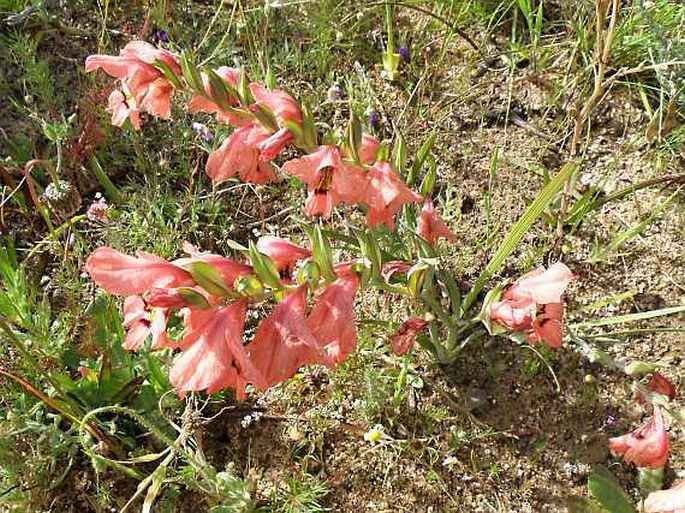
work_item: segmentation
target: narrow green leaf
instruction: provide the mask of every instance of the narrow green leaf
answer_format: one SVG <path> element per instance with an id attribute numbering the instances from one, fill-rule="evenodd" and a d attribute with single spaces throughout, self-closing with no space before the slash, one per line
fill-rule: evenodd
<path id="1" fill-rule="evenodd" d="M 566 164 L 536 197 L 525 212 L 507 234 L 504 240 L 483 271 L 464 300 L 462 307 L 464 313 L 472 305 L 480 292 L 491 278 L 500 270 L 506 259 L 513 251 L 528 231 L 544 211 L 547 206 L 552 202 L 576 169 L 578 163 L 574 161 Z"/>
<path id="2" fill-rule="evenodd" d="M 632 504 L 622 488 L 608 470 L 600 467 L 588 477 L 588 486 L 590 493 L 597 502 L 609 513 L 635 513 L 636 509 Z"/>
<path id="3" fill-rule="evenodd" d="M 426 160 L 430 154 L 431 149 L 432 149 L 437 137 L 436 133 L 433 133 L 423 142 L 416 155 L 406 179 L 406 183 L 409 187 L 413 187 L 414 182 L 418 176 Z"/>
<path id="4" fill-rule="evenodd" d="M 685 312 L 685 305 L 677 306 L 637 313 L 603 318 L 568 325 L 568 328 L 573 329 L 588 327 L 595 327 L 633 322 L 669 315 Z"/>

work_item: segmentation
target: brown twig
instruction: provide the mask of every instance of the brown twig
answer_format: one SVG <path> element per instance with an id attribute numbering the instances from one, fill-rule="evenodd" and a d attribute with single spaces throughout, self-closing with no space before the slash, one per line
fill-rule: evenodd
<path id="1" fill-rule="evenodd" d="M 590 115 L 602 98 L 611 82 L 605 81 L 605 77 L 612 46 L 615 39 L 619 12 L 619 0 L 612 0 L 611 12 L 608 29 L 606 25 L 607 8 L 609 0 L 596 0 L 595 6 L 596 10 L 596 25 L 595 64 L 594 85 L 592 93 L 575 117 L 574 128 L 569 148 L 569 156 L 571 160 L 577 156 L 579 142 L 585 124 Z M 558 247 L 564 236 L 563 230 L 564 222 L 569 205 L 569 199 L 574 180 L 575 172 L 565 185 L 562 195 L 560 209 L 557 217 L 556 238 L 553 247 Z"/>
<path id="2" fill-rule="evenodd" d="M 81 420 L 60 406 L 48 396 L 37 389 L 32 385 L 23 379 L 7 371 L 0 369 L 0 376 L 3 376 L 15 382 L 40 401 L 41 401 L 67 419 L 77 425 L 81 425 Z M 104 444 L 110 449 L 112 447 L 111 443 L 100 429 L 90 424 L 86 423 L 84 427 L 93 438 Z"/>

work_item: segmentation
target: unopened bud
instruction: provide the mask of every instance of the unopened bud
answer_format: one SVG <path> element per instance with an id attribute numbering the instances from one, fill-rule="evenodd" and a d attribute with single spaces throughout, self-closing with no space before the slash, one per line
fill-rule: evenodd
<path id="1" fill-rule="evenodd" d="M 254 275 L 240 277 L 235 283 L 235 287 L 238 293 L 246 295 L 251 296 L 257 296 L 263 294 L 264 288 L 260 280 Z"/>

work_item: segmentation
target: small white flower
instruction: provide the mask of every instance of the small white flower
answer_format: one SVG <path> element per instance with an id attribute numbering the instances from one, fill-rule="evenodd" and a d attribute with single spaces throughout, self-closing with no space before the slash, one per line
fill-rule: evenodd
<path id="1" fill-rule="evenodd" d="M 383 438 L 384 434 L 384 428 L 381 424 L 377 424 L 364 434 L 364 440 L 368 442 L 373 445 L 379 442 Z"/>
<path id="2" fill-rule="evenodd" d="M 452 456 L 447 456 L 442 462 L 442 466 L 451 468 L 452 467 L 457 463 L 458 463 L 458 459 L 456 457 Z"/>

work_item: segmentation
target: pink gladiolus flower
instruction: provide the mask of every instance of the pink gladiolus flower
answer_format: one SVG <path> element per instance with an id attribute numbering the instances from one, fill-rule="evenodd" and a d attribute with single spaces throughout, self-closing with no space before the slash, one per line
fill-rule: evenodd
<path id="1" fill-rule="evenodd" d="M 237 173 L 244 182 L 263 183 L 273 181 L 276 175 L 271 163 L 260 160 L 260 152 L 255 141 L 260 139 L 253 134 L 259 133 L 266 137 L 269 133 L 256 124 L 236 129 L 220 146 L 210 154 L 206 164 L 206 172 L 214 184 L 227 180 Z"/>
<path id="2" fill-rule="evenodd" d="M 430 244 L 433 245 L 436 243 L 438 238 L 443 237 L 452 243 L 456 242 L 456 236 L 450 231 L 442 220 L 438 217 L 431 197 L 426 197 L 422 211 L 417 221 L 417 231 L 419 235 Z"/>
<path id="3" fill-rule="evenodd" d="M 159 49 L 144 41 L 131 41 L 120 52 L 120 56 L 96 55 L 89 56 L 86 60 L 85 69 L 87 73 L 101 68 L 110 76 L 120 79 L 130 91 L 138 106 L 143 110 L 153 115 L 166 119 L 170 118 L 170 98 L 173 91 L 173 86 L 153 64 L 157 61 L 165 62 L 175 74 L 181 74 L 181 69 L 176 56 L 167 50 Z"/>
<path id="4" fill-rule="evenodd" d="M 330 145 L 321 147 L 315 152 L 297 159 L 291 160 L 285 163 L 282 168 L 284 172 L 298 178 L 308 185 L 308 196 L 304 210 L 306 214 L 312 216 L 320 213 L 326 218 L 330 216 L 333 207 L 343 202 L 352 203 L 361 203 L 366 201 L 366 194 L 367 182 L 365 172 L 361 169 L 343 162 L 338 148 Z"/>
<path id="5" fill-rule="evenodd" d="M 248 345 L 247 352 L 255 366 L 265 379 L 265 388 L 269 387 L 287 380 L 293 376 L 301 366 L 315 363 L 319 363 L 323 361 L 317 341 L 305 322 L 304 314 L 306 305 L 306 286 L 301 286 L 275 307 L 271 315 L 263 320 L 257 329 L 254 340 Z"/>
<path id="6" fill-rule="evenodd" d="M 280 272 L 292 266 L 296 261 L 311 257 L 311 251 L 308 250 L 292 243 L 289 240 L 273 236 L 263 236 L 258 239 L 256 245 L 257 249 L 262 253 L 268 256 L 274 263 Z"/>
<path id="7" fill-rule="evenodd" d="M 162 288 L 188 286 L 195 285 L 189 272 L 157 256 L 142 252 L 137 253 L 137 258 L 124 255 L 109 247 L 99 247 L 88 258 L 85 266 L 86 270 L 93 280 L 108 292 L 117 295 L 132 295 L 141 294 L 153 288 Z"/>
<path id="8" fill-rule="evenodd" d="M 426 329 L 429 323 L 424 319 L 416 317 L 410 317 L 404 321 L 398 330 L 393 335 L 390 340 L 393 353 L 399 356 L 405 355 L 411 346 L 415 345 L 417 335 Z"/>
<path id="9" fill-rule="evenodd" d="M 353 312 L 355 295 L 360 281 L 358 276 L 353 272 L 345 273 L 336 269 L 338 278 L 324 289 L 306 320 L 306 325 L 315 337 L 319 346 L 324 352 L 324 363 L 331 367 L 344 360 L 345 356 L 356 349 L 356 328 Z"/>
<path id="10" fill-rule="evenodd" d="M 218 105 L 208 98 L 211 94 L 211 87 L 209 79 L 205 73 L 201 73 L 203 87 L 208 97 L 198 95 L 193 95 L 190 100 L 188 106 L 188 112 L 193 113 L 202 112 L 212 114 L 216 114 L 217 121 L 228 124 L 232 126 L 241 126 L 250 123 L 254 118 L 250 115 L 223 111 Z M 238 86 L 241 71 L 237 69 L 224 66 L 214 70 L 217 75 L 236 90 Z M 225 101 L 232 107 L 240 107 L 239 98 L 228 96 Z"/>
<path id="11" fill-rule="evenodd" d="M 379 224 L 385 224 L 390 230 L 394 229 L 394 216 L 404 203 L 421 201 L 421 196 L 411 191 L 387 162 L 382 161 L 375 164 L 367 174 L 368 184 L 366 195 L 366 202 L 369 206 L 366 220 L 368 226 L 373 227 Z"/>
<path id="12" fill-rule="evenodd" d="M 540 341 L 552 347 L 559 347 L 562 343 L 562 321 L 564 309 L 561 297 L 564 291 L 574 276 L 564 264 L 556 263 L 547 270 L 539 268 L 526 274 L 514 283 L 502 296 L 501 301 L 489 305 L 489 312 L 491 320 L 513 331 L 524 330 L 531 344 Z"/>
<path id="13" fill-rule="evenodd" d="M 685 513 L 685 480 L 681 480 L 673 485 L 670 489 L 653 492 L 648 495 L 644 503 L 644 513 Z"/>
<path id="14" fill-rule="evenodd" d="M 188 333 L 186 338 L 192 340 L 192 344 L 184 339 L 181 344 L 185 349 L 175 362 L 170 372 L 170 380 L 181 398 L 188 391 L 206 390 L 210 394 L 226 388 L 233 388 L 239 400 L 246 398 L 245 387 L 248 381 L 264 389 L 264 381 L 247 356 L 243 343 L 242 336 L 247 305 L 244 301 L 237 301 L 226 307 L 203 312 L 202 318 L 206 323 L 196 327 L 197 331 Z"/>
<path id="15" fill-rule="evenodd" d="M 148 308 L 144 300 L 139 296 L 127 296 L 124 301 L 124 317 L 122 325 L 127 329 L 126 337 L 122 347 L 128 350 L 137 350 L 142 346 L 149 335 L 152 334 L 152 343 L 151 348 L 155 349 L 162 347 L 169 346 L 166 330 L 168 311 L 166 308 Z"/>
<path id="16" fill-rule="evenodd" d="M 126 119 L 130 119 L 131 123 L 135 130 L 139 130 L 141 126 L 140 116 L 140 112 L 136 101 L 124 83 L 122 83 L 122 91 L 116 90 L 112 91 L 108 99 L 108 106 L 106 111 L 112 115 L 111 124 L 120 127 L 125 123 Z"/>
<path id="17" fill-rule="evenodd" d="M 664 426 L 663 417 L 659 405 L 654 405 L 652 416 L 647 424 L 631 433 L 622 436 L 609 439 L 609 447 L 612 453 L 622 455 L 626 462 L 633 463 L 639 468 L 660 468 L 664 466 L 668 458 L 669 450 L 669 438 Z"/>

